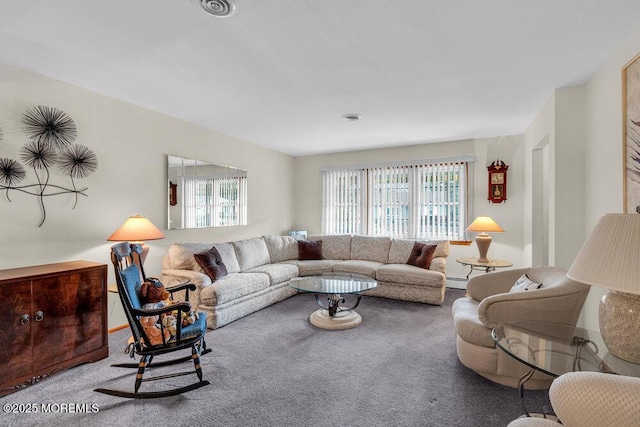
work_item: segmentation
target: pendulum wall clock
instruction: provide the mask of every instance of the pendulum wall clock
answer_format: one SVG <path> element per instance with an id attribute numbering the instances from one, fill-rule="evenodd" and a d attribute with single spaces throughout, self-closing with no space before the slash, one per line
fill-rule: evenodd
<path id="1" fill-rule="evenodd" d="M 501 203 L 507 200 L 507 171 L 509 166 L 500 160 L 496 160 L 491 165 L 487 167 L 488 171 L 488 200 L 494 203 Z"/>

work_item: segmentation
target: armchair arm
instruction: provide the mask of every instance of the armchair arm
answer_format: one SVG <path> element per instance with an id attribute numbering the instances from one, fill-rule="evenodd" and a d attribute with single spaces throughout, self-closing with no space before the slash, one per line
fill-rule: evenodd
<path id="1" fill-rule="evenodd" d="M 191 291 L 195 291 L 196 289 L 196 285 L 192 283 L 188 282 L 181 284 L 170 287 L 165 287 L 165 289 L 171 294 L 172 300 L 173 298 L 173 294 L 177 292 L 183 291 L 185 292 L 185 296 L 184 301 L 189 301 L 189 292 Z"/>
<path id="2" fill-rule="evenodd" d="M 466 287 L 468 295 L 476 301 L 481 301 L 490 296 L 508 292 L 520 276 L 530 270 L 529 268 L 523 268 L 519 269 L 514 269 L 484 274 L 472 277 L 468 282 Z"/>
<path id="3" fill-rule="evenodd" d="M 491 328 L 508 322 L 525 321 L 542 321 L 560 323 L 570 325 L 575 325 L 590 288 L 586 285 L 568 280 L 566 284 L 534 290 L 509 293 L 502 293 L 485 298 L 478 306 L 478 318 L 486 326 Z"/>
<path id="4" fill-rule="evenodd" d="M 640 378 L 594 372 L 572 372 L 560 376 L 553 382 L 549 392 L 550 398 L 554 411 L 560 420 L 566 425 L 587 426 L 587 425 L 634 426 L 640 425 Z"/>
<path id="5" fill-rule="evenodd" d="M 446 275 L 446 261 L 447 261 L 446 257 L 438 256 L 440 257 L 434 257 L 431 262 L 431 264 L 429 268 L 429 270 L 436 271 L 440 272 Z"/>
<path id="6" fill-rule="evenodd" d="M 143 309 L 131 308 L 131 313 L 137 316 L 157 316 L 162 314 L 166 314 L 177 310 L 181 312 L 188 312 L 191 308 L 190 302 L 177 302 L 173 304 L 157 308 Z"/>

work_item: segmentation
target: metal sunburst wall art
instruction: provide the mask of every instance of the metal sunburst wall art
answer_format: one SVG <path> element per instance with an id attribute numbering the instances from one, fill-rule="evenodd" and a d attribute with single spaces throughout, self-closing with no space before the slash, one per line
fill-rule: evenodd
<path id="1" fill-rule="evenodd" d="M 73 209 L 77 206 L 79 195 L 87 196 L 86 192 L 87 188 L 77 188 L 75 180 L 87 177 L 97 169 L 98 163 L 95 153 L 88 147 L 75 143 L 77 136 L 77 130 L 74 121 L 64 112 L 56 108 L 38 105 L 27 110 L 22 117 L 22 128 L 29 140 L 19 151 L 20 162 L 10 158 L 0 158 L 0 190 L 5 190 L 6 199 L 11 202 L 10 191 L 17 191 L 37 197 L 41 210 L 41 219 L 38 227 L 42 226 L 46 218 L 45 197 L 73 194 L 75 198 Z M 52 183 L 50 170 L 56 166 L 62 174 L 70 179 L 70 187 Z M 36 183 L 20 185 L 27 176 L 27 169 L 32 169 L 35 176 Z M 0 128 L 0 143 L 4 134 Z"/>

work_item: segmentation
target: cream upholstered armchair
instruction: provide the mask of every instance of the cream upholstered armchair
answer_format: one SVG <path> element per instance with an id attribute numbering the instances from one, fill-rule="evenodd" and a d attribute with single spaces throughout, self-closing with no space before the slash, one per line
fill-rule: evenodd
<path id="1" fill-rule="evenodd" d="M 598 427 L 605 426 L 628 427 L 636 427 L 640 425 L 640 378 L 595 372 L 572 372 L 559 376 L 552 384 L 549 391 L 550 400 L 556 416 L 565 427 Z M 508 427 L 556 427 L 560 424 L 548 419 L 529 417 L 531 418 L 520 418 L 511 422 Z"/>
<path id="2" fill-rule="evenodd" d="M 467 284 L 467 295 L 454 301 L 452 309 L 458 357 L 462 364 L 490 380 L 511 387 L 518 387 L 518 381 L 531 369 L 496 347 L 491 334 L 493 327 L 510 322 L 523 321 L 540 321 L 560 323 L 574 326 L 591 287 L 567 278 L 565 269 L 554 267 L 533 267 L 495 272 L 472 277 Z M 536 372 L 525 384 L 526 389 L 545 389 L 549 387 L 553 378 L 540 372 Z M 517 280 L 525 275 L 534 284 L 527 290 L 512 290 Z"/>

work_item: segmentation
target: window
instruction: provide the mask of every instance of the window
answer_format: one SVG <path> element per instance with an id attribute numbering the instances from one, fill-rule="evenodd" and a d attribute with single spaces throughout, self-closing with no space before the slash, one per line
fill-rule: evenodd
<path id="1" fill-rule="evenodd" d="M 467 216 L 468 193 L 467 186 L 468 167 L 473 157 L 414 162 L 401 162 L 326 168 L 322 169 L 323 200 L 322 231 L 326 234 L 362 234 L 408 238 L 463 240 Z"/>
<path id="2" fill-rule="evenodd" d="M 195 228 L 221 226 L 229 226 L 246 224 L 247 193 L 246 189 L 247 181 L 246 175 L 240 174 L 226 174 L 220 177 L 215 176 L 181 177 L 183 181 L 183 210 L 184 228 Z"/>

